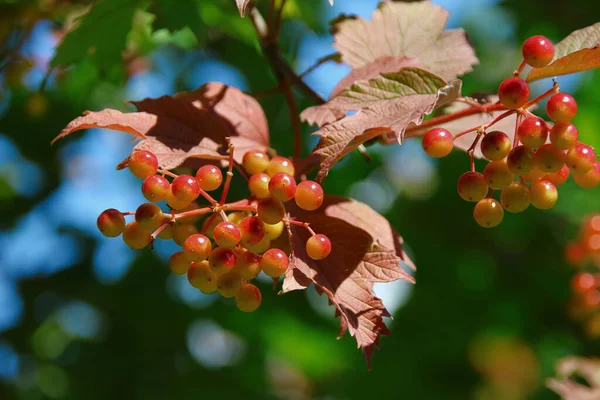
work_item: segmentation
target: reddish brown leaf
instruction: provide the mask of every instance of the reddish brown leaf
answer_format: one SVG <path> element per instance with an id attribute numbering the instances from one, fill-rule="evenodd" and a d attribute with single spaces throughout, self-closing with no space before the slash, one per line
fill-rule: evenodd
<path id="1" fill-rule="evenodd" d="M 419 2 L 383 2 L 373 13 L 371 22 L 361 18 L 344 18 L 339 20 L 334 27 L 334 46 L 342 55 L 343 61 L 354 68 L 359 68 L 382 57 L 391 56 L 415 56 L 428 70 L 437 74 L 448 81 L 472 70 L 472 66 L 478 62 L 473 49 L 467 39 L 465 32 L 461 29 L 444 31 L 449 14 L 446 10 L 427 1 Z"/>
<path id="2" fill-rule="evenodd" d="M 234 88 L 218 83 L 209 83 L 194 91 L 179 93 L 173 96 L 165 96 L 155 99 L 147 99 L 133 103 L 140 112 L 125 113 L 109 109 L 98 112 L 92 112 L 71 122 L 54 140 L 55 141 L 75 131 L 93 127 L 114 129 L 133 134 L 142 140 L 135 148 L 150 150 L 156 154 L 162 167 L 168 169 L 178 167 L 189 158 L 201 158 L 216 159 L 226 151 L 226 137 L 230 137 L 232 143 L 236 148 L 235 154 L 236 161 L 241 162 L 244 153 L 250 149 L 266 150 L 269 146 L 268 128 L 266 118 L 259 103 L 251 97 Z"/>
<path id="3" fill-rule="evenodd" d="M 316 286 L 318 291 L 327 294 L 331 304 L 336 307 L 336 315 L 341 317 L 340 336 L 347 330 L 354 336 L 369 365 L 374 348 L 378 346 L 380 335 L 390 335 L 382 317 L 390 316 L 380 299 L 372 293 L 373 282 L 388 282 L 400 279 L 414 282 L 413 278 L 402 269 L 400 261 L 414 267 L 402 248 L 402 238 L 398 235 L 385 218 L 366 205 L 349 199 L 332 196 L 327 196 L 323 206 L 316 212 L 307 212 L 292 205 L 288 208 L 292 216 L 309 223 L 316 232 L 327 235 L 332 243 L 332 252 L 325 260 L 316 261 L 309 258 L 305 250 L 305 244 L 310 235 L 304 227 L 292 226 L 292 266 L 287 272 L 283 286 L 283 292 L 304 289 L 313 282 Z"/>
<path id="4" fill-rule="evenodd" d="M 250 2 L 250 0 L 236 0 L 236 4 L 240 13 L 241 16 L 244 17 L 246 12 L 246 9 L 247 7 Z"/>

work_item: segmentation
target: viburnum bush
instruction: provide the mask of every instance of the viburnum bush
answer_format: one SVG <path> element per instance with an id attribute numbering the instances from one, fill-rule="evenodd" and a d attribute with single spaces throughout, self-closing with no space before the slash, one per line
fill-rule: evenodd
<path id="1" fill-rule="evenodd" d="M 190 284 L 204 293 L 218 292 L 225 297 L 233 297 L 239 309 L 250 313 L 260 307 L 262 292 L 250 282 L 261 272 L 275 280 L 283 276 L 282 293 L 306 288 L 313 283 L 320 294 L 325 293 L 341 319 L 340 336 L 348 329 L 369 362 L 381 335 L 390 334 L 382 318 L 391 316 L 373 292 L 373 283 L 398 280 L 415 281 L 405 268 L 415 268 L 403 249 L 403 240 L 387 219 L 366 205 L 351 199 L 325 194 L 321 185 L 336 162 L 354 150 L 365 152 L 364 144 L 401 144 L 405 139 L 421 137 L 424 151 L 434 158 L 446 157 L 454 148 L 466 151 L 471 167 L 458 178 L 458 196 L 475 204 L 473 217 L 483 227 L 499 226 L 506 212 L 519 213 L 531 206 L 541 209 L 552 208 L 558 199 L 557 188 L 572 174 L 576 183 L 585 189 L 598 185 L 600 167 L 593 149 L 580 141 L 576 124 L 577 102 L 571 95 L 561 92 L 557 79 L 540 95 L 532 96 L 529 84 L 533 81 L 600 67 L 600 23 L 575 32 L 556 45 L 543 36 L 532 36 L 522 45 L 523 63 L 499 85 L 497 94 L 463 97 L 459 77 L 469 72 L 479 62 L 463 30 L 445 30 L 448 11 L 429 2 L 381 2 L 370 20 L 344 16 L 331 21 L 336 55 L 324 58 L 304 74 L 298 74 L 281 54 L 278 42 L 284 3 L 236 0 L 241 15 L 250 18 L 279 85 L 267 94 L 285 97 L 292 124 L 293 155 L 280 155 L 270 146 L 268 120 L 255 96 L 215 81 L 190 92 L 131 102 L 138 110 L 130 113 L 111 109 L 88 113 L 70 122 L 55 140 L 89 127 L 106 128 L 130 133 L 139 139 L 130 156 L 119 165 L 141 179 L 141 190 L 148 202 L 131 211 L 108 209 L 98 217 L 98 228 L 107 237 L 121 237 L 132 249 L 150 248 L 155 240 L 172 240 L 182 248 L 171 256 L 169 265 L 174 274 L 187 274 Z M 343 62 L 353 70 L 337 84 L 327 102 L 301 79 L 313 69 L 328 61 Z M 302 122 L 317 126 L 318 145 L 307 155 L 303 154 Z M 227 197 L 235 173 L 246 179 L 247 197 L 232 200 Z M 299 113 L 294 88 L 315 103 Z M 538 103 L 546 98 L 549 122 L 534 114 Z M 482 171 L 476 171 L 475 158 L 485 158 L 489 162 Z"/>

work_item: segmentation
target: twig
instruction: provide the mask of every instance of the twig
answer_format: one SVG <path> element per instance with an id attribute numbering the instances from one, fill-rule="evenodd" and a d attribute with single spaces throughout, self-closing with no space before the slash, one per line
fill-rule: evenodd
<path id="1" fill-rule="evenodd" d="M 299 75 L 300 78 L 304 78 L 304 77 L 312 72 L 322 65 L 328 62 L 333 61 L 338 62 L 339 57 L 339 53 L 335 53 L 319 58 L 316 62 L 316 63 L 311 66 Z"/>
<path id="2" fill-rule="evenodd" d="M 225 183 L 221 198 L 219 204 L 224 204 L 226 200 L 230 187 L 233 174 L 232 169 L 233 171 L 234 159 L 234 147 L 231 143 L 230 137 L 227 137 L 226 140 L 228 146 L 229 158 L 229 162 L 228 169 Z"/>
<path id="3" fill-rule="evenodd" d="M 293 161 L 295 162 L 301 158 L 302 152 L 302 146 L 301 129 L 299 115 L 296 102 L 294 98 L 290 82 L 285 76 L 281 81 L 281 85 L 283 89 L 290 116 L 291 123 L 294 136 L 294 146 Z"/>

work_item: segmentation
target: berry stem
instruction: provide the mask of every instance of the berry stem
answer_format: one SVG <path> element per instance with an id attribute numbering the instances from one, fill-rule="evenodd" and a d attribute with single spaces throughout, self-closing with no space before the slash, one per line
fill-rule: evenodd
<path id="1" fill-rule="evenodd" d="M 175 220 L 187 217 L 191 217 L 196 216 L 207 214 L 213 212 L 213 209 L 210 207 L 206 207 L 202 208 L 199 208 L 194 210 L 188 211 L 173 215 L 172 220 Z"/>
<path id="2" fill-rule="evenodd" d="M 518 69 L 513 72 L 513 76 L 518 77 L 520 77 L 521 74 L 527 64 L 525 61 L 522 61 L 522 62 L 518 68 Z"/>
<path id="3" fill-rule="evenodd" d="M 282 220 L 288 225 L 295 225 L 303 227 L 307 229 L 311 234 L 312 235 L 316 235 L 316 233 L 309 225 L 309 223 L 295 220 L 288 217 L 287 217 Z"/>
<path id="4" fill-rule="evenodd" d="M 162 168 L 159 168 L 158 171 L 162 176 L 166 176 L 164 175 L 171 177 L 176 178 L 180 175 L 178 175 L 167 170 Z"/>
<path id="5" fill-rule="evenodd" d="M 151 242 L 154 242 L 160 233 L 165 229 L 172 223 L 168 222 L 162 225 L 153 232 L 151 236 Z"/>
<path id="6" fill-rule="evenodd" d="M 518 146 L 519 140 L 519 135 L 517 134 L 518 128 L 520 124 L 522 117 L 523 114 L 519 112 L 517 115 L 516 121 L 515 124 L 515 132 L 513 142 L 513 148 Z"/>
<path id="7" fill-rule="evenodd" d="M 224 187 L 220 201 L 220 204 L 224 204 L 226 200 L 230 187 L 233 174 L 232 169 L 233 171 L 234 159 L 234 146 L 232 145 L 229 136 L 226 139 L 228 146 L 229 158 L 229 162 L 226 180 L 224 186 Z"/>
<path id="8" fill-rule="evenodd" d="M 472 144 L 467 151 L 467 153 L 470 157 L 470 167 L 472 172 L 475 172 L 475 160 L 474 153 L 475 149 L 481 138 L 484 134 L 484 130 L 478 130 L 478 133 Z"/>
<path id="9" fill-rule="evenodd" d="M 502 114 L 485 124 L 480 127 L 483 131 L 485 131 L 490 127 L 494 125 L 500 121 L 513 114 L 517 111 L 515 110 L 508 110 Z"/>
<path id="10" fill-rule="evenodd" d="M 559 92 L 560 88 L 557 82 L 555 81 L 551 89 L 531 100 L 525 103 L 521 108 L 521 110 L 526 110 L 532 106 L 538 103 L 542 100 L 547 97 L 549 97 Z"/>
<path id="11" fill-rule="evenodd" d="M 124 216 L 129 216 L 134 215 L 137 213 L 133 212 L 122 212 L 120 213 Z"/>
<path id="12" fill-rule="evenodd" d="M 238 205 L 234 203 L 230 203 L 232 204 L 226 204 L 222 206 L 219 207 L 219 211 L 249 211 L 255 213 L 256 213 L 257 209 L 255 205 Z"/>

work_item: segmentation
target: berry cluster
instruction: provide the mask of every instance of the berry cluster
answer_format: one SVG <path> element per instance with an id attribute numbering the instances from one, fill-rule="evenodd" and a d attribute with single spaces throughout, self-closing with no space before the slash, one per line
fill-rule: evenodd
<path id="1" fill-rule="evenodd" d="M 600 214 L 592 214 L 585 219 L 581 226 L 578 240 L 569 243 L 565 248 L 565 257 L 567 262 L 579 271 L 572 277 L 572 290 L 574 295 L 571 303 L 570 310 L 573 317 L 584 321 L 589 334 L 595 337 L 600 336 Z"/>
<path id="2" fill-rule="evenodd" d="M 284 250 L 270 246 L 291 225 L 299 225 L 309 230 L 312 235 L 306 242 L 306 251 L 309 257 L 319 260 L 328 256 L 331 250 L 331 243 L 327 236 L 315 233 L 308 224 L 291 218 L 286 211 L 285 202 L 293 199 L 300 208 L 310 211 L 318 209 L 324 201 L 323 189 L 318 183 L 307 180 L 297 183 L 294 177 L 295 169 L 291 160 L 278 156 L 271 158 L 263 151 L 250 150 L 244 156 L 241 168 L 249 174 L 248 185 L 251 198 L 233 203 L 225 203 L 233 174 L 233 146 L 229 146 L 229 167 L 224 181 L 220 166 L 204 165 L 193 175 L 178 175 L 160 168 L 155 154 L 144 150 L 134 151 L 121 166 L 126 167 L 138 178 L 144 179 L 141 189 L 144 196 L 149 202 L 139 206 L 135 212 L 123 212 L 113 209 L 104 210 L 97 219 L 97 227 L 107 238 L 120 236 L 128 246 L 134 249 L 141 249 L 153 243 L 156 238 L 171 240 L 183 248 L 171 256 L 168 263 L 172 272 L 179 275 L 186 274 L 191 285 L 206 294 L 218 291 L 222 296 L 235 299 L 236 306 L 242 311 L 251 312 L 257 309 L 261 302 L 261 293 L 258 287 L 247 282 L 262 272 L 275 280 L 285 273 L 289 264 L 289 256 Z M 222 187 L 221 201 L 215 200 L 209 193 Z M 126 224 L 125 218 L 129 215 L 134 216 L 134 220 Z M 167 212 L 157 204 L 166 201 Z M 206 203 L 203 207 L 196 199 L 202 199 Z"/>
<path id="3" fill-rule="evenodd" d="M 526 64 L 535 67 L 544 67 L 554 58 L 554 47 L 548 39 L 542 36 L 533 36 L 525 41 L 522 49 L 524 61 L 514 75 L 501 83 L 498 90 L 499 103 L 508 110 L 484 125 L 469 129 L 454 136 L 444 128 L 433 128 L 424 135 L 422 145 L 425 152 L 432 157 L 440 158 L 450 154 L 456 138 L 476 131 L 476 136 L 468 152 L 471 158 L 471 169 L 459 178 L 457 188 L 459 194 L 465 201 L 476 202 L 473 215 L 477 223 L 484 227 L 494 227 L 500 224 L 504 217 L 504 210 L 513 213 L 524 212 L 530 205 L 543 210 L 552 208 L 558 200 L 557 186 L 562 185 L 572 172 L 575 183 L 584 188 L 591 188 L 600 184 L 600 164 L 593 149 L 588 145 L 578 141 L 578 131 L 575 125 L 571 122 L 577 113 L 577 103 L 571 95 L 560 92 L 556 83 L 549 91 L 531 100 L 529 85 L 519 76 Z M 490 129 L 494 124 L 515 113 L 518 118 L 514 141 L 505 132 Z M 527 108 L 550 96 L 546 109 L 547 113 L 553 124 L 547 122 L 530 113 Z M 483 155 L 489 161 L 482 173 L 475 171 L 474 152 L 478 144 Z M 495 190 L 501 190 L 500 201 L 492 198 Z"/>

